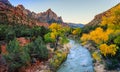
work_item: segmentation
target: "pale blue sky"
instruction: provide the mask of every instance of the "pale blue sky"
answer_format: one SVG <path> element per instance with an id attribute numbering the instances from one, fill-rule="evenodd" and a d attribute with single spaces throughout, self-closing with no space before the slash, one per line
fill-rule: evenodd
<path id="1" fill-rule="evenodd" d="M 30 10 L 36 12 L 36 13 L 43 12 L 50 8 L 59 16 L 62 16 L 64 22 L 82 23 L 86 24 L 87 23 L 91 21 L 94 17 L 95 15 L 107 10 L 112 7 L 119 3 L 120 1 L 120 0 L 8 0 L 12 3 L 11 4 L 15 6 L 19 4 L 23 4 L 25 8 Z"/>

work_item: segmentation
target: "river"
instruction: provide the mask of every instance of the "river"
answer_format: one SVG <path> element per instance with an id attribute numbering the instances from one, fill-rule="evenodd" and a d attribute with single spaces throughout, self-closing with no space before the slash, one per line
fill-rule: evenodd
<path id="1" fill-rule="evenodd" d="M 87 49 L 81 46 L 81 45 L 77 43 L 76 44 L 74 40 L 70 40 L 69 44 L 71 48 L 70 49 L 69 53 L 65 62 L 64 61 L 62 65 L 61 63 L 61 65 L 57 71 L 58 72 L 94 72 L 92 60 L 90 53 Z"/>

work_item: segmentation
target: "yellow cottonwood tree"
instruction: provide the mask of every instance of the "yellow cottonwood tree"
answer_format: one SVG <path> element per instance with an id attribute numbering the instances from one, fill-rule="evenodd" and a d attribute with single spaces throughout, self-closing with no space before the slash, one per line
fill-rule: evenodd
<path id="1" fill-rule="evenodd" d="M 92 31 L 88 34 L 83 34 L 81 38 L 82 41 L 92 40 L 93 41 L 97 44 L 100 44 L 104 42 L 108 41 L 109 37 L 109 35 L 114 31 L 109 29 L 105 31 L 101 28 L 99 27 L 97 28 L 93 31 Z"/>
<path id="2" fill-rule="evenodd" d="M 50 37 L 48 37 L 49 35 L 45 36 L 47 42 L 48 40 L 51 41 L 51 40 L 49 40 L 51 37 L 52 41 L 55 41 L 53 43 L 55 48 L 54 50 L 57 50 L 58 41 L 62 42 L 60 40 L 62 40 L 63 43 L 64 44 L 65 41 L 65 43 L 68 42 L 68 39 L 66 37 L 67 32 L 71 29 L 68 27 L 65 26 L 65 27 L 60 24 L 54 23 L 49 26 L 49 28 L 52 31 L 49 33 L 50 34 Z M 60 38 L 59 37 L 60 37 Z M 48 39 L 47 39 L 48 38 Z"/>
<path id="3" fill-rule="evenodd" d="M 79 28 L 77 28 L 71 32 L 73 33 L 71 34 L 76 35 L 80 35 L 81 31 L 81 29 Z"/>
<path id="4" fill-rule="evenodd" d="M 110 28 L 114 29 L 117 30 L 115 29 L 120 29 L 120 5 L 119 5 L 115 7 L 110 10 L 106 15 L 102 17 L 102 23 L 101 21 L 102 25 L 101 23 L 102 26 L 107 25 L 109 29 Z"/>
<path id="5" fill-rule="evenodd" d="M 103 55 L 105 56 L 109 54 L 112 56 L 114 56 L 116 53 L 118 48 L 117 47 L 115 44 L 112 44 L 108 46 L 107 44 L 101 44 L 100 46 L 100 50 Z"/>
<path id="6" fill-rule="evenodd" d="M 49 27 L 53 32 L 56 31 L 60 31 L 62 28 L 61 24 L 54 23 L 49 26 Z"/>

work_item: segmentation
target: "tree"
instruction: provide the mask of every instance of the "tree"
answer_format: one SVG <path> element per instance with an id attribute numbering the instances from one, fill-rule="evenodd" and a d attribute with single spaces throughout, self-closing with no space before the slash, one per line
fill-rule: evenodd
<path id="1" fill-rule="evenodd" d="M 19 42 L 15 39 L 11 41 L 10 41 L 8 45 L 7 44 L 7 49 L 8 53 L 4 55 L 9 65 L 9 71 L 11 72 L 15 72 L 15 71 L 19 69 L 17 68 L 23 67 L 21 66 L 28 64 L 26 63 L 30 62 L 30 57 L 26 48 L 24 50 L 23 48 L 19 46 Z"/>
<path id="2" fill-rule="evenodd" d="M 111 9 L 110 12 L 109 12 L 104 16 L 102 18 L 102 26 L 108 25 L 107 26 L 109 27 L 107 28 L 116 29 L 114 30 L 119 29 L 120 29 L 120 5 L 116 6 L 116 7 Z"/>
<path id="3" fill-rule="evenodd" d="M 75 28 L 72 33 L 74 35 L 78 35 L 79 36 L 81 32 L 81 29 L 79 28 Z"/>
<path id="4" fill-rule="evenodd" d="M 108 41 L 109 37 L 109 35 L 114 31 L 110 29 L 108 29 L 105 31 L 101 28 L 99 27 L 97 28 L 89 33 L 90 34 L 83 34 L 81 38 L 82 41 L 92 40 L 93 41 L 97 44 L 100 44 L 105 42 Z"/>
<path id="5" fill-rule="evenodd" d="M 120 45 L 120 36 L 118 36 L 114 39 L 114 43 L 118 45 L 119 47 Z"/>
<path id="6" fill-rule="evenodd" d="M 38 36 L 35 40 L 36 41 L 34 41 L 28 45 L 30 56 L 33 58 L 37 58 L 41 60 L 47 59 L 48 57 L 48 51 L 41 37 Z"/>
<path id="7" fill-rule="evenodd" d="M 50 25 L 49 28 L 51 30 L 50 35 L 51 39 L 55 42 L 53 42 L 54 44 L 54 48 L 55 46 L 54 50 L 57 50 L 58 42 L 64 38 L 66 40 L 68 40 L 64 37 L 66 37 L 67 31 L 69 31 L 69 29 L 65 29 L 68 27 L 64 27 L 60 24 L 54 23 Z M 61 38 L 61 39 L 60 40 L 60 38 Z M 65 41 L 64 40 L 64 42 L 65 42 Z"/>
<path id="8" fill-rule="evenodd" d="M 8 28 L 8 30 L 7 28 L 5 32 L 6 34 L 6 39 L 7 41 L 12 40 L 14 39 L 16 35 L 14 30 L 12 28 Z"/>
<path id="9" fill-rule="evenodd" d="M 108 46 L 107 44 L 101 44 L 100 46 L 100 50 L 103 55 L 105 56 L 109 55 L 114 56 L 116 53 L 118 48 L 117 47 L 115 44 L 112 44 Z"/>
<path id="10" fill-rule="evenodd" d="M 51 33 L 47 33 L 44 37 L 46 43 L 52 42 L 56 42 L 54 41 L 56 40 L 51 38 Z"/>

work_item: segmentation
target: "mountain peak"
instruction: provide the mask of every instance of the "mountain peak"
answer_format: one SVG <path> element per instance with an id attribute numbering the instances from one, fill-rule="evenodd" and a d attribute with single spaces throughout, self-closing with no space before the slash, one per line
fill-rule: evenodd
<path id="1" fill-rule="evenodd" d="M 55 14 L 50 7 L 46 12 L 47 13 L 51 14 Z"/>
<path id="2" fill-rule="evenodd" d="M 17 4 L 17 8 L 19 8 L 23 10 L 24 9 L 25 9 L 23 5 L 19 4 L 18 6 Z"/>
<path id="3" fill-rule="evenodd" d="M 40 13 L 37 14 L 38 17 L 41 22 L 46 22 L 50 24 L 54 22 L 61 23 L 63 23 L 62 18 L 63 17 L 58 17 L 56 13 L 53 11 L 52 10 L 50 7 L 46 12 Z"/>
<path id="4" fill-rule="evenodd" d="M 52 11 L 50 7 L 47 11 L 51 11 L 50 12 Z"/>

